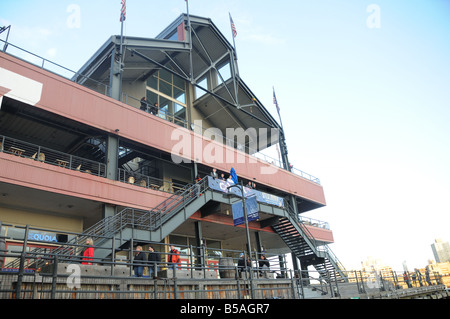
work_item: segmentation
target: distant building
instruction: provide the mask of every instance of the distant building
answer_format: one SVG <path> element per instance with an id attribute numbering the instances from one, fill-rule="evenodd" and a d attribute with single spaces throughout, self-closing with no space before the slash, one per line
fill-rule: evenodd
<path id="1" fill-rule="evenodd" d="M 437 263 L 439 263 L 450 262 L 450 246 L 448 242 L 444 242 L 440 239 L 435 239 L 435 244 L 434 242 L 431 246 Z"/>

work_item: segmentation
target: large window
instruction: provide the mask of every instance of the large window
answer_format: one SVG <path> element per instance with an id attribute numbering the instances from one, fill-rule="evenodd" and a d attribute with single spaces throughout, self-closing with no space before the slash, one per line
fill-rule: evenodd
<path id="1" fill-rule="evenodd" d="M 158 116 L 162 118 L 180 125 L 185 126 L 186 120 L 186 82 L 178 77 L 165 70 L 162 69 L 153 74 L 147 81 L 147 100 L 152 105 L 158 102 L 159 110 Z"/>

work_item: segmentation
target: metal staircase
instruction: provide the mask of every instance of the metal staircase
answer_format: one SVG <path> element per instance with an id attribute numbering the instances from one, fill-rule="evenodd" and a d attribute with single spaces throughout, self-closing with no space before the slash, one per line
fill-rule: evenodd
<path id="1" fill-rule="evenodd" d="M 320 245 L 305 225 L 296 217 L 291 206 L 286 203 L 285 207 L 289 214 L 286 216 L 279 219 L 278 223 L 272 226 L 272 227 L 299 260 L 304 269 L 308 266 L 312 265 L 319 273 L 324 278 L 329 278 L 332 280 L 347 281 L 345 269 L 331 250 L 327 245 Z"/>

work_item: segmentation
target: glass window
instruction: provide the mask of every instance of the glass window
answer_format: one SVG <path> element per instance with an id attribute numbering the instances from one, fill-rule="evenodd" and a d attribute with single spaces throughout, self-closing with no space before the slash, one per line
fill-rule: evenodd
<path id="1" fill-rule="evenodd" d="M 178 40 L 178 33 L 176 32 L 174 33 L 167 38 L 167 40 L 179 41 Z"/>
<path id="2" fill-rule="evenodd" d="M 151 91 L 147 90 L 147 100 L 150 105 L 153 105 L 158 102 L 158 95 L 155 93 Z"/>
<path id="3" fill-rule="evenodd" d="M 182 79 L 176 76 L 174 76 L 173 79 L 173 85 L 183 91 L 185 91 L 185 81 Z"/>
<path id="4" fill-rule="evenodd" d="M 206 94 L 207 93 L 203 90 L 197 87 L 196 88 L 196 92 L 195 90 L 196 96 L 197 100 L 198 99 L 202 96 Z M 206 89 L 208 88 L 207 79 L 206 77 L 198 83 L 199 86 Z"/>
<path id="5" fill-rule="evenodd" d="M 159 91 L 164 94 L 171 97 L 172 95 L 172 86 L 171 84 L 164 81 L 160 81 L 159 86 Z"/>
<path id="6" fill-rule="evenodd" d="M 158 81 L 157 74 L 152 75 L 149 79 L 148 78 L 147 85 L 150 87 L 156 90 L 158 90 Z"/>
<path id="7" fill-rule="evenodd" d="M 185 92 L 181 90 L 176 87 L 174 87 L 174 95 L 173 97 L 178 101 L 184 104 L 186 104 L 185 97 Z"/>
<path id="8" fill-rule="evenodd" d="M 160 81 L 161 80 L 163 80 L 169 83 L 172 83 L 172 74 L 169 72 L 163 69 L 162 68 L 159 72 Z"/>
<path id="9" fill-rule="evenodd" d="M 222 77 L 224 81 L 227 81 L 230 77 L 231 79 L 231 72 L 230 65 L 231 64 L 227 63 L 226 64 L 222 66 L 222 67 L 218 69 L 220 76 L 218 74 L 218 84 L 223 84 Z"/>
<path id="10" fill-rule="evenodd" d="M 158 102 L 160 110 L 159 111 L 159 117 L 174 122 L 179 125 L 185 126 L 186 112 L 186 94 L 185 90 L 186 86 L 186 82 L 182 79 L 172 75 L 171 73 L 166 70 L 159 70 L 148 79 L 147 83 L 148 87 L 147 92 L 147 99 L 152 106 L 156 102 Z"/>

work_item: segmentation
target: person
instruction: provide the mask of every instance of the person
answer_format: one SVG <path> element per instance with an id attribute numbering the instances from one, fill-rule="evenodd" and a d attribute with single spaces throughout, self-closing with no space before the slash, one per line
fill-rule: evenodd
<path id="1" fill-rule="evenodd" d="M 158 103 L 156 101 L 155 103 L 151 108 L 151 113 L 154 115 L 158 115 L 159 111 Z"/>
<path id="2" fill-rule="evenodd" d="M 262 255 L 260 260 L 259 261 L 259 265 L 260 275 L 264 275 L 270 268 L 270 264 L 268 259 L 267 259 L 265 255 Z"/>
<path id="3" fill-rule="evenodd" d="M 233 179 L 232 178 L 230 174 L 229 177 L 226 181 L 231 185 L 235 184 Z"/>
<path id="4" fill-rule="evenodd" d="M 180 266 L 181 262 L 180 258 L 180 254 L 178 250 L 176 249 L 174 245 L 170 245 L 170 249 L 168 257 L 168 267 L 174 269 L 175 269 L 175 265 L 178 264 L 178 268 Z"/>
<path id="5" fill-rule="evenodd" d="M 217 172 L 215 168 L 214 167 L 211 173 L 211 175 L 214 179 L 218 178 L 218 176 Z"/>
<path id="6" fill-rule="evenodd" d="M 426 281 L 430 287 L 431 285 L 432 287 L 432 283 L 431 281 L 429 269 L 427 267 L 425 275 L 426 277 Z"/>
<path id="7" fill-rule="evenodd" d="M 85 249 L 82 254 L 83 256 L 82 260 L 82 264 L 88 265 L 92 265 L 92 263 L 94 255 L 94 244 L 92 238 L 87 238 L 86 241 L 86 245 L 90 247 L 85 248 Z"/>
<path id="8" fill-rule="evenodd" d="M 419 283 L 420 287 L 423 287 L 422 279 L 422 275 L 419 269 L 415 268 L 416 276 L 417 274 L 417 279 Z"/>
<path id="9" fill-rule="evenodd" d="M 250 180 L 246 186 L 248 188 L 252 189 L 253 187 L 252 188 L 252 183 Z"/>
<path id="10" fill-rule="evenodd" d="M 239 274 L 247 269 L 249 270 L 251 267 L 251 262 L 248 256 L 246 261 L 245 256 L 245 254 L 243 253 L 241 253 L 238 262 L 238 268 Z"/>
<path id="11" fill-rule="evenodd" d="M 412 288 L 412 285 L 411 285 L 408 273 L 405 271 L 403 275 L 404 281 L 407 286 L 407 288 Z"/>
<path id="12" fill-rule="evenodd" d="M 201 185 L 199 183 L 201 180 L 200 176 L 198 174 L 195 179 L 195 184 L 196 182 L 195 192 L 194 196 L 198 196 L 197 197 L 202 195 L 201 192 Z"/>
<path id="13" fill-rule="evenodd" d="M 413 283 L 415 287 L 417 286 L 416 281 L 417 277 L 416 279 L 416 273 L 413 272 L 410 276 L 411 276 Z"/>
<path id="14" fill-rule="evenodd" d="M 224 181 L 226 181 L 226 179 L 224 173 L 221 173 L 220 179 Z"/>
<path id="15" fill-rule="evenodd" d="M 145 253 L 142 250 L 142 246 L 137 246 L 136 249 L 136 255 L 134 259 L 134 272 L 136 277 L 142 277 L 143 275 L 144 266 L 143 262 L 144 263 L 146 259 Z"/>
<path id="16" fill-rule="evenodd" d="M 140 101 L 141 105 L 140 103 L 140 109 L 143 111 L 147 112 L 148 107 L 148 103 L 147 102 L 146 97 L 143 97 Z"/>
<path id="17" fill-rule="evenodd" d="M 149 271 L 149 275 L 151 278 L 154 272 L 155 276 L 156 277 L 159 270 L 159 264 L 161 260 L 160 258 L 160 254 L 159 253 L 155 251 L 153 246 L 149 246 L 148 251 L 149 249 L 148 259 L 149 265 L 148 267 Z"/>

